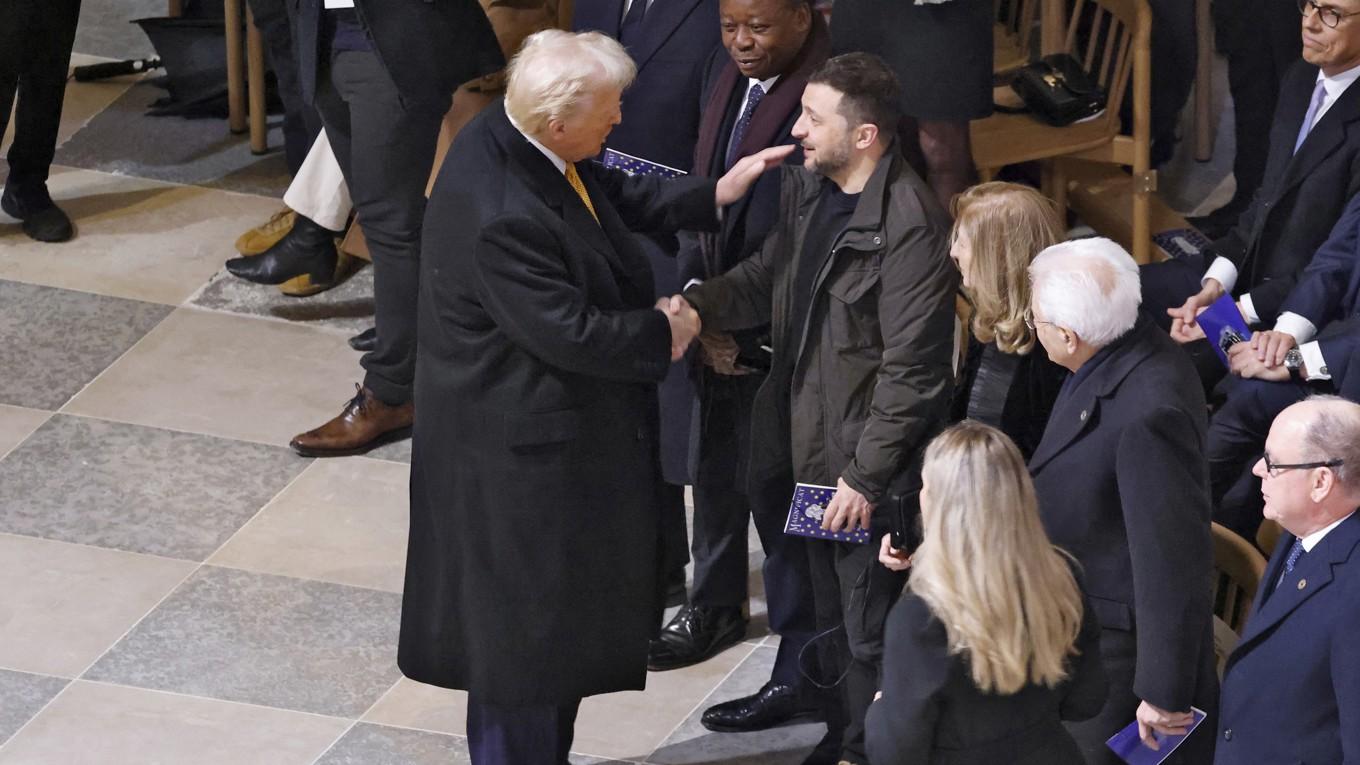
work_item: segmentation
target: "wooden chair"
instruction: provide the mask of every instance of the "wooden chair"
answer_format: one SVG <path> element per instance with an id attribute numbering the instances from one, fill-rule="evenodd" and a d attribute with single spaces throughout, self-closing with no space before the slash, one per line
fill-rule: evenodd
<path id="1" fill-rule="evenodd" d="M 1030 44 L 1038 17 L 1037 0 L 995 0 L 994 49 L 994 73 L 1000 75 L 1017 69 L 1030 62 L 1031 56 Z"/>
<path id="2" fill-rule="evenodd" d="M 1267 557 L 1271 555 L 1283 531 L 1278 523 L 1269 519 L 1264 519 L 1258 529 L 1255 541 L 1259 550 Z"/>
<path id="3" fill-rule="evenodd" d="M 1265 571 L 1267 561 L 1250 542 L 1217 523 L 1212 523 L 1212 532 L 1214 563 L 1213 598 L 1215 654 L 1220 675 L 1246 624 L 1255 595 Z"/>
<path id="4" fill-rule="evenodd" d="M 1068 205 L 1064 161 L 1077 160 L 1131 167 L 1136 185 L 1132 196 L 1133 256 L 1142 264 L 1152 258 L 1147 196 L 1155 190 L 1156 177 L 1149 165 L 1150 131 L 1151 61 L 1150 45 L 1152 18 L 1146 0 L 1075 0 L 1067 24 L 1065 47 L 1109 93 L 1106 111 L 1094 119 L 1060 128 L 1048 126 L 1028 114 L 996 114 L 971 124 L 974 159 L 983 180 L 990 180 L 1006 165 L 1032 161 L 1044 161 L 1045 192 L 1064 208 Z M 1120 112 L 1126 97 L 1132 97 L 1133 127 L 1131 134 L 1122 134 Z M 1085 31 L 1085 43 L 1079 46 L 1078 33 Z"/>

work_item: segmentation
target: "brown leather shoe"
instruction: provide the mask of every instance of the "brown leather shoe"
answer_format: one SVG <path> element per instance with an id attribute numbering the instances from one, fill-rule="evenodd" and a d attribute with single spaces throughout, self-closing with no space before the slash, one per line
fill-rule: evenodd
<path id="1" fill-rule="evenodd" d="M 376 398 L 370 390 L 355 383 L 356 395 L 346 405 L 342 413 L 320 427 L 297 436 L 289 444 L 301 456 L 314 457 L 345 456 L 365 453 L 378 446 L 408 436 L 412 425 L 414 408 L 412 401 L 396 406 L 387 405 Z"/>

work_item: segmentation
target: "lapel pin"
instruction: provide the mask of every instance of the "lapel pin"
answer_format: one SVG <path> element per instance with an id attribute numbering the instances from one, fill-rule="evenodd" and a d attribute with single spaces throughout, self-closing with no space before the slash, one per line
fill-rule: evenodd
<path id="1" fill-rule="evenodd" d="M 1307 579 L 1300 579 L 1297 585 L 1297 589 L 1302 590 L 1306 587 L 1307 583 Z"/>

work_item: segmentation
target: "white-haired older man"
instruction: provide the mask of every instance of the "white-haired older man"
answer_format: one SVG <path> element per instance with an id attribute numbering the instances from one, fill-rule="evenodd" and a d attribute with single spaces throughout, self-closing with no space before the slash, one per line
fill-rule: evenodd
<path id="1" fill-rule="evenodd" d="M 1217 693 L 1208 584 L 1212 559 L 1207 466 L 1204 454 L 1206 414 L 1202 389 L 1189 358 L 1141 311 L 1138 267 L 1123 249 L 1107 239 L 1084 239 L 1048 247 L 1032 262 L 1032 326 L 1052 361 L 1072 371 L 1056 401 L 1046 431 L 1030 462 L 1045 526 L 1052 540 L 1080 561 L 1093 608 L 1102 627 L 1101 652 L 1110 688 L 1104 709 L 1094 720 L 1068 725 L 1090 763 L 1120 763 L 1104 742 L 1136 717 L 1145 740 L 1158 733 L 1183 731 L 1193 705 L 1213 715 Z M 1177 762 L 1203 763 L 1211 756 L 1213 737 L 1206 730 L 1190 737 L 1174 754 Z"/>
<path id="2" fill-rule="evenodd" d="M 777 164 L 790 146 L 746 158 L 721 180 L 634 178 L 590 163 L 619 117 L 620 92 L 633 80 L 634 64 L 619 43 L 597 33 L 576 35 L 553 30 L 531 36 L 510 66 L 505 103 L 490 106 L 459 133 L 440 172 L 426 212 L 423 240 L 410 534 L 399 656 L 401 670 L 415 680 L 468 691 L 468 737 L 474 764 L 566 763 L 578 704 L 583 696 L 644 687 L 648 642 L 659 626 L 656 384 L 698 331 L 694 312 L 653 306 L 653 274 L 629 229 L 716 228 L 718 206 L 734 202 L 767 165 Z"/>

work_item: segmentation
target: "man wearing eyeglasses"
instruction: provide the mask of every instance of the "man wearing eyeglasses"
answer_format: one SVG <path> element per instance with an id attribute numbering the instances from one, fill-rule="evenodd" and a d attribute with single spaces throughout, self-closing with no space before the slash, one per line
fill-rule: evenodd
<path id="1" fill-rule="evenodd" d="M 1195 340 L 1197 313 L 1224 294 L 1233 294 L 1247 323 L 1294 333 L 1303 327 L 1299 317 L 1282 312 L 1283 301 L 1340 216 L 1347 201 L 1360 190 L 1360 88 L 1351 87 L 1360 76 L 1360 0 L 1297 0 L 1301 16 L 1302 58 L 1284 76 L 1274 117 L 1264 179 L 1251 204 L 1225 236 L 1218 238 L 1203 254 L 1143 267 L 1144 306 L 1183 344 Z M 1191 350 L 1208 361 L 1202 373 L 1211 378 L 1218 365 L 1207 344 L 1200 342 Z"/>
<path id="2" fill-rule="evenodd" d="M 1360 517 L 1354 513 L 1360 504 L 1360 405 L 1334 396 L 1318 396 L 1286 408 L 1271 426 L 1264 456 L 1253 469 L 1261 479 L 1265 516 L 1285 528 L 1263 576 L 1245 632 L 1225 664 L 1215 765 L 1304 762 L 1314 765 L 1340 765 L 1360 759 L 1360 587 Z"/>

